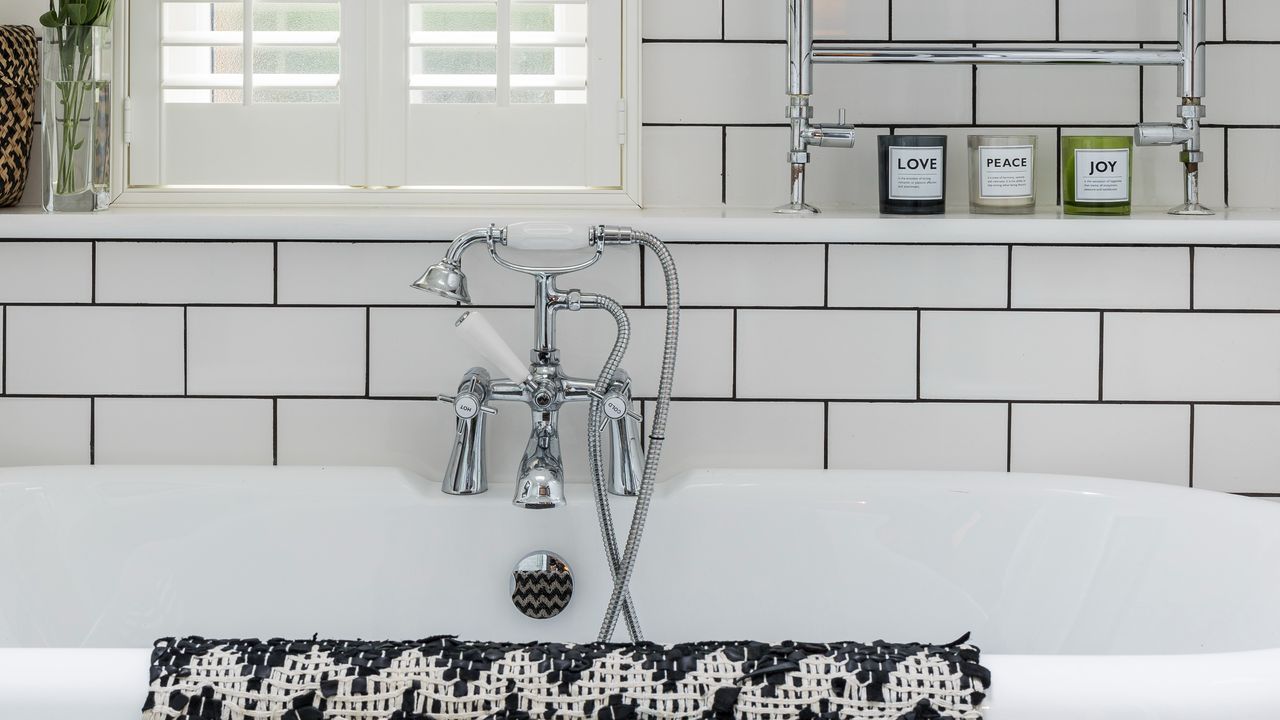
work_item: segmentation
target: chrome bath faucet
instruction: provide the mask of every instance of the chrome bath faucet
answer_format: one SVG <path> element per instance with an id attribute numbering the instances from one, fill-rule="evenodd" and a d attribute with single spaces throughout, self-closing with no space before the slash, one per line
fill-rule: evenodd
<path id="1" fill-rule="evenodd" d="M 558 312 L 601 308 L 602 296 L 557 288 L 558 276 L 585 269 L 599 260 L 606 246 L 631 244 L 628 232 L 598 226 L 580 234 L 590 235 L 585 244 L 577 236 L 579 228 L 551 223 L 519 223 L 500 229 L 493 227 L 472 231 L 455 239 L 442 261 L 432 266 L 412 286 L 464 304 L 472 303 L 462 265 L 462 254 L 474 244 L 486 243 L 492 258 L 505 268 L 534 277 L 534 342 L 526 366 L 478 312 L 465 312 L 455 324 L 461 335 L 508 377 L 494 380 L 486 368 L 476 367 L 464 374 L 455 394 L 439 398 L 451 404 L 456 415 L 456 435 L 442 486 L 448 494 L 469 495 L 485 492 L 488 486 L 485 451 L 486 416 L 494 413 L 491 402 L 520 402 L 530 408 L 532 431 L 516 472 L 515 506 L 540 510 L 564 505 L 564 462 L 560 447 L 559 414 L 564 405 L 589 402 L 596 394 L 596 380 L 568 377 L 562 369 L 556 339 L 556 316 Z M 640 438 L 640 415 L 632 409 L 631 381 L 626 372 L 618 369 L 602 399 L 610 439 L 609 492 L 618 495 L 635 495 L 639 489 L 644 461 Z M 565 267 L 526 266 L 512 262 L 500 254 L 497 248 L 565 250 L 580 246 L 595 249 L 589 258 Z"/>

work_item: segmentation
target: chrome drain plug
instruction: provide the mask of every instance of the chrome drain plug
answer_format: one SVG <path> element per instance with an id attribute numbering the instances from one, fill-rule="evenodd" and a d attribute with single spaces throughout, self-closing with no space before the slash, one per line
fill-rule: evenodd
<path id="1" fill-rule="evenodd" d="M 536 619 L 547 619 L 559 615 L 570 603 L 573 592 L 573 579 L 570 567 L 560 556 L 549 551 L 535 551 L 524 556 L 513 569 L 510 584 L 511 599 L 516 608 L 525 616 Z"/>

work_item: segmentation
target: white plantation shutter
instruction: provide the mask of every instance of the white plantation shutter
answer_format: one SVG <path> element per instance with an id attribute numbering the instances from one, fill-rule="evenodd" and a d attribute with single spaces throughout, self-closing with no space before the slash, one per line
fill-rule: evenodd
<path id="1" fill-rule="evenodd" d="M 130 12 L 129 171 L 131 186 L 192 186 L 498 188 L 617 188 L 622 186 L 622 0 L 224 0 L 133 0 Z"/>

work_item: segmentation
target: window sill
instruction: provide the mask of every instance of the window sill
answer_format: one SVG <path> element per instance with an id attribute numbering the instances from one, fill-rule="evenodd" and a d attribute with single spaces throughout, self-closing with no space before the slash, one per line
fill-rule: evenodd
<path id="1" fill-rule="evenodd" d="M 871 243 L 1151 245 L 1280 245 L 1280 210 L 1249 209 L 1227 210 L 1208 218 L 1176 218 L 1156 209 L 1136 211 L 1130 218 L 1064 217 L 1054 210 L 1027 216 L 984 216 L 955 211 L 940 217 L 885 217 L 869 211 L 829 212 L 814 216 L 778 216 L 766 210 L 712 208 L 671 210 L 572 209 L 566 210 L 495 207 L 491 209 L 311 209 L 283 208 L 223 209 L 199 208 L 115 208 L 104 213 L 47 215 L 31 207 L 0 211 L 0 240 L 263 240 L 446 241 L 468 229 L 523 220 L 551 220 L 628 225 L 654 233 L 667 240 L 693 242 L 850 242 Z"/>

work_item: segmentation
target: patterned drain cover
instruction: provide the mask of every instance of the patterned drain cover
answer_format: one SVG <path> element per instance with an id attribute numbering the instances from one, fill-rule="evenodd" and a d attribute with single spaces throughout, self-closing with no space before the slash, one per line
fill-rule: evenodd
<path id="1" fill-rule="evenodd" d="M 512 602 L 522 614 L 535 619 L 547 619 L 559 615 L 570 603 L 573 593 L 573 580 L 570 567 L 560 556 L 548 551 L 538 551 L 526 555 L 513 569 L 510 587 Z"/>

